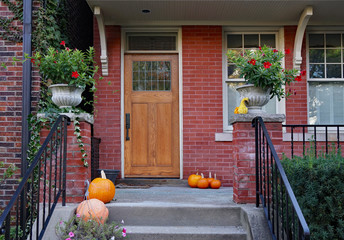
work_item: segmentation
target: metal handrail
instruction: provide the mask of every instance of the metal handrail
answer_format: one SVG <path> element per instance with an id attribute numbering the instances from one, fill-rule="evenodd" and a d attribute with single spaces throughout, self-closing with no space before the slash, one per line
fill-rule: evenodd
<path id="1" fill-rule="evenodd" d="M 295 153 L 294 148 L 295 142 L 294 137 L 295 129 L 302 129 L 301 134 L 302 132 L 302 144 L 303 148 L 302 152 L 303 156 L 305 155 L 306 147 L 306 141 L 310 141 L 314 142 L 314 150 L 315 156 L 317 156 L 318 148 L 318 142 L 320 142 L 318 137 L 318 133 L 323 130 L 325 134 L 325 139 L 321 142 L 325 142 L 325 150 L 327 154 L 329 150 L 329 143 L 328 134 L 331 133 L 335 133 L 336 135 L 336 140 L 331 142 L 336 142 L 337 146 L 337 149 L 340 149 L 340 130 L 344 128 L 344 124 L 327 124 L 329 125 L 322 124 L 318 125 L 304 124 L 287 124 L 281 126 L 285 128 L 286 129 L 290 129 L 291 154 L 291 158 L 293 158 Z M 306 135 L 307 133 L 312 135 L 312 139 L 306 139 Z M 318 129 L 320 128 L 321 130 Z"/>
<path id="2" fill-rule="evenodd" d="M 66 168 L 67 146 L 67 127 L 70 123 L 70 119 L 66 116 L 60 115 L 56 122 L 52 127 L 47 137 L 37 153 L 33 161 L 23 177 L 11 199 L 1 215 L 0 218 L 1 235 L 5 235 L 5 239 L 34 239 L 42 239 L 47 226 L 61 195 L 62 195 L 62 205 L 65 206 L 66 202 Z M 35 223 L 36 229 L 33 229 Z M 42 185 L 43 189 L 39 189 Z M 42 216 L 40 215 L 41 210 Z"/>
<path id="3" fill-rule="evenodd" d="M 257 117 L 252 120 L 252 126 L 255 127 L 256 163 L 256 205 L 258 208 L 261 201 L 273 239 L 301 239 L 310 240 L 310 231 L 307 223 L 304 217 L 291 187 L 281 163 L 264 123 L 262 117 Z"/>

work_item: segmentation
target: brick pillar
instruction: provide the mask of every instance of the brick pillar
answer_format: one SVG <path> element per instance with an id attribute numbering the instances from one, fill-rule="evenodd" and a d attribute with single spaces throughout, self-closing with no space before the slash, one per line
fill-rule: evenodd
<path id="1" fill-rule="evenodd" d="M 252 126 L 252 119 L 256 116 L 252 114 L 239 114 L 234 116 L 231 122 L 233 125 L 233 146 L 234 168 L 233 191 L 233 200 L 237 203 L 255 203 L 256 199 L 256 183 L 255 179 L 256 175 L 255 160 L 255 130 Z M 276 147 L 278 150 L 282 140 L 282 123 L 286 117 L 281 114 L 270 115 L 262 116 L 263 119 L 273 143 Z"/>
<path id="2" fill-rule="evenodd" d="M 86 158 L 89 165 L 88 167 L 84 167 L 81 158 L 82 154 L 81 154 L 78 142 L 76 137 L 74 133 L 74 122 L 72 121 L 68 127 L 67 140 L 67 163 L 66 184 L 67 188 L 66 189 L 67 203 L 78 203 L 82 201 L 84 197 L 85 191 L 85 180 L 91 180 L 91 124 L 85 121 L 80 120 L 80 125 L 82 140 L 84 144 L 84 148 L 88 156 Z"/>

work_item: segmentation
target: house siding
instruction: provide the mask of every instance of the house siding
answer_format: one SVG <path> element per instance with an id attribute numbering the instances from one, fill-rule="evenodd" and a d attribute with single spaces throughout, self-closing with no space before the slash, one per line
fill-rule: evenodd
<path id="1" fill-rule="evenodd" d="M 232 185 L 233 181 L 233 161 L 232 157 L 233 147 L 230 142 L 215 142 L 215 133 L 223 132 L 223 109 L 222 86 L 223 82 L 222 77 L 222 26 L 185 26 L 182 28 L 183 62 L 183 145 L 183 168 L 184 178 L 187 179 L 190 174 L 194 174 L 197 171 L 208 176 L 208 172 L 216 173 L 218 178 L 222 181 L 223 185 Z"/>
<path id="2" fill-rule="evenodd" d="M 101 142 L 99 146 L 99 167 L 102 169 L 121 169 L 121 103 L 120 99 L 121 95 L 120 91 L 121 85 L 121 29 L 117 26 L 106 26 L 106 30 L 108 58 L 109 75 L 96 83 L 97 90 L 95 100 L 95 122 L 93 128 L 95 137 L 101 138 Z M 100 40 L 96 21 L 95 19 L 94 30 L 94 46 L 96 50 L 96 58 L 100 67 L 101 65 L 99 60 L 100 56 Z"/>

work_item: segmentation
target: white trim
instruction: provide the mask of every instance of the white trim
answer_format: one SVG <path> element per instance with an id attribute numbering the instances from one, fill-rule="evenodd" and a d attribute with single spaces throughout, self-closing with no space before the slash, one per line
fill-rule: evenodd
<path id="1" fill-rule="evenodd" d="M 233 134 L 230 132 L 225 132 L 223 133 L 215 133 L 215 141 L 221 141 L 219 142 L 227 141 L 225 142 L 229 141 L 233 141 Z"/>
<path id="2" fill-rule="evenodd" d="M 294 42 L 294 57 L 293 62 L 295 70 L 296 69 L 300 69 L 302 62 L 302 58 L 301 54 L 303 39 L 306 27 L 310 18 L 313 14 L 313 7 L 309 6 L 305 8 L 299 20 L 297 29 Z"/>
<path id="3" fill-rule="evenodd" d="M 121 177 L 125 179 L 124 164 L 124 114 L 124 54 L 127 53 L 170 53 L 178 53 L 179 69 L 179 132 L 180 164 L 180 179 L 183 179 L 183 104 L 183 87 L 182 59 L 182 30 L 180 27 L 162 28 L 156 28 L 152 27 L 148 28 L 132 28 L 126 27 L 121 29 L 121 173 Z M 177 51 L 126 51 L 126 34 L 129 32 L 166 32 L 170 33 L 173 32 L 177 33 Z"/>
<path id="4" fill-rule="evenodd" d="M 94 14 L 97 19 L 99 34 L 100 40 L 101 52 L 100 59 L 102 67 L 102 75 L 104 76 L 108 76 L 108 67 L 107 48 L 107 43 L 105 29 L 104 21 L 102 12 L 100 7 L 99 6 L 95 6 L 94 9 Z"/>

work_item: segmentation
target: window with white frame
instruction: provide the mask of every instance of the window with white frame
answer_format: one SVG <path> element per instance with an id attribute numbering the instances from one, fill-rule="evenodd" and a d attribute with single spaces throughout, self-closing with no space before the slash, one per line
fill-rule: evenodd
<path id="1" fill-rule="evenodd" d="M 308 73 L 309 97 L 308 101 L 309 107 L 309 124 L 336 124 L 343 123 L 344 117 L 344 46 L 344 33 L 310 33 L 308 36 Z"/>
<path id="2" fill-rule="evenodd" d="M 265 45 L 276 49 L 277 38 L 275 33 L 227 33 L 226 36 L 226 42 L 225 51 L 232 50 L 241 53 L 248 49 L 259 49 L 259 46 L 263 46 Z M 224 120 L 225 122 L 224 126 L 225 130 L 232 130 L 229 122 L 231 118 L 234 114 L 235 107 L 239 106 L 240 102 L 240 97 L 237 91 L 236 92 L 236 87 L 244 84 L 244 79 L 239 77 L 239 76 L 235 70 L 235 65 L 227 59 L 226 69 L 225 86 L 224 96 L 225 102 L 224 107 L 226 108 L 224 112 L 225 112 Z M 269 113 L 276 113 L 277 106 L 277 102 L 275 98 L 271 99 L 267 105 L 262 108 Z"/>

